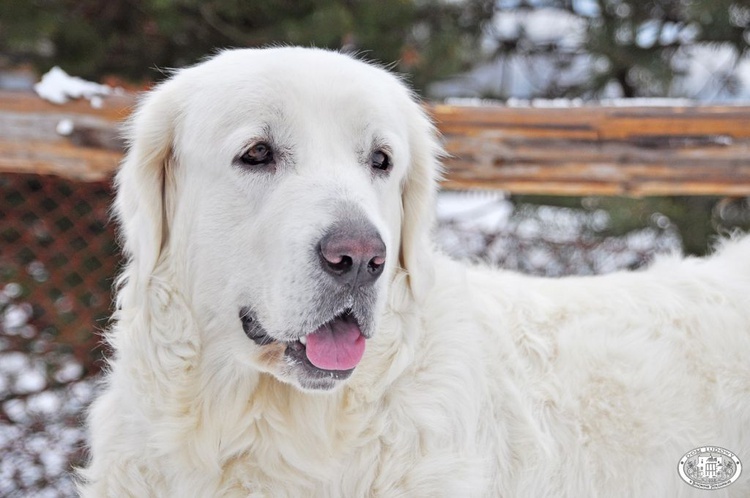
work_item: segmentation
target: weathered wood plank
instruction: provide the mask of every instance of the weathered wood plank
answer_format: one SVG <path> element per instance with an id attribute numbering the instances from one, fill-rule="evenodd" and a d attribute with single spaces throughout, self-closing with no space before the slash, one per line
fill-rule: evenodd
<path id="1" fill-rule="evenodd" d="M 470 107 L 433 105 L 428 108 L 442 134 L 447 153 L 445 188 L 501 189 L 516 193 L 563 195 L 750 195 L 750 106 L 631 107 L 511 108 L 500 106 Z M 27 93 L 0 92 L 0 172 L 30 172 L 59 175 L 88 181 L 106 179 L 111 175 L 121 158 L 123 144 L 118 135 L 118 124 L 130 113 L 135 101 L 134 95 L 106 98 L 101 109 L 95 109 L 83 100 L 58 107 Z M 73 131 L 65 136 L 58 133 L 58 124 L 65 119 L 73 123 Z"/>
<path id="2" fill-rule="evenodd" d="M 581 107 L 568 109 L 434 106 L 432 112 L 445 139 L 445 147 L 450 156 L 446 161 L 447 173 L 444 188 L 497 188 L 517 193 L 563 195 L 750 195 L 750 107 L 736 106 L 652 107 Z"/>
<path id="3" fill-rule="evenodd" d="M 122 157 L 123 143 L 119 136 L 119 125 L 129 114 L 135 102 L 134 95 L 106 97 L 101 108 L 94 108 L 85 100 L 74 101 L 63 105 L 51 104 L 30 93 L 0 91 L 0 173 L 7 172 L 50 174 L 86 181 L 95 181 L 109 178 Z M 68 121 L 74 127 L 69 135 L 61 135 L 58 131 L 59 123 Z"/>

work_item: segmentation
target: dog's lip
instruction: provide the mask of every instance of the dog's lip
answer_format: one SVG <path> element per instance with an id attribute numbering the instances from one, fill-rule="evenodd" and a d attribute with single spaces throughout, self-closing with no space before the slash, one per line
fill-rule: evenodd
<path id="1" fill-rule="evenodd" d="M 301 366 L 309 379 L 317 379 L 322 381 L 347 379 L 352 373 L 356 367 L 343 370 L 320 368 L 313 364 L 308 357 L 306 349 L 307 336 L 321 328 L 338 320 L 353 321 L 359 326 L 358 321 L 350 309 L 346 309 L 309 333 L 288 341 L 276 339 L 269 335 L 254 317 L 248 308 L 243 308 L 240 312 L 240 318 L 246 335 L 258 345 L 263 346 L 275 343 L 286 344 L 285 355 L 290 361 Z"/>
<path id="2" fill-rule="evenodd" d="M 242 307 L 239 314 L 245 334 L 257 344 L 262 346 L 278 342 L 289 344 L 299 343 L 304 347 L 308 336 L 320 328 L 337 320 L 354 321 L 359 327 L 359 320 L 353 312 L 351 308 L 347 308 L 336 314 L 330 319 L 322 323 L 316 327 L 312 327 L 310 332 L 300 335 L 299 337 L 288 340 L 279 339 L 271 336 L 258 322 L 248 307 Z M 368 335 L 363 333 L 363 338 L 368 339 Z"/>
<path id="3" fill-rule="evenodd" d="M 243 330 L 247 337 L 254 341 L 257 344 L 262 346 L 277 342 L 274 338 L 267 334 L 265 330 L 257 321 L 250 309 L 251 308 L 243 307 L 240 311 L 239 317 L 242 324 Z"/>

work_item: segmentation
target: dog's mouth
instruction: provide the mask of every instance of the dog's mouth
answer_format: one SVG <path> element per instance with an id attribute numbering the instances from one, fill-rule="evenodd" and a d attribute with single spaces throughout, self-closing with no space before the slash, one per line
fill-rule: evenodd
<path id="1" fill-rule="evenodd" d="M 364 353 L 366 339 L 354 314 L 350 308 L 345 310 L 311 332 L 290 341 L 283 341 L 271 337 L 247 307 L 239 310 L 244 333 L 258 345 L 263 346 L 275 343 L 286 343 L 285 356 L 289 363 L 301 366 L 309 378 L 341 380 L 348 378 L 359 363 Z"/>

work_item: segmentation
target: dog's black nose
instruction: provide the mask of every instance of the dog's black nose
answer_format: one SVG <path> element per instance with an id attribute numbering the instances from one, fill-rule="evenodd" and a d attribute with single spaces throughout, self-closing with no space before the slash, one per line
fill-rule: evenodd
<path id="1" fill-rule="evenodd" d="M 375 227 L 363 220 L 347 221 L 332 226 L 319 243 L 319 251 L 322 268 L 341 284 L 354 287 L 368 285 L 374 283 L 382 273 L 386 256 L 386 247 Z"/>

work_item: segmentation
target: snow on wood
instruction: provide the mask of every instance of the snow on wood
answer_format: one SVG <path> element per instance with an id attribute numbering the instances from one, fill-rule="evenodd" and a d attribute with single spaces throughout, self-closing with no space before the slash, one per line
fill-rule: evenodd
<path id="1" fill-rule="evenodd" d="M 41 80 L 34 85 L 34 90 L 41 98 L 46 100 L 55 104 L 62 104 L 66 103 L 72 99 L 83 98 L 90 100 L 92 107 L 96 107 L 101 104 L 101 96 L 109 95 L 113 93 L 113 89 L 109 86 L 87 81 L 81 78 L 68 75 L 65 71 L 60 68 L 55 66 L 42 76 Z"/>
<path id="2" fill-rule="evenodd" d="M 106 179 L 112 174 L 122 156 L 123 143 L 119 136 L 119 124 L 129 113 L 134 101 L 133 96 L 110 96 L 103 99 L 101 108 L 94 108 L 85 100 L 72 101 L 64 104 L 53 104 L 33 94 L 18 92 L 0 92 L 0 172 L 11 172 L 49 174 L 90 181 Z"/>
<path id="3" fill-rule="evenodd" d="M 552 106 L 452 105 L 432 105 L 428 108 L 442 134 L 449 157 L 445 161 L 447 172 L 443 187 L 449 189 L 475 188 L 504 190 L 514 193 L 565 195 L 750 195 L 750 106 L 669 105 L 668 101 L 654 105 L 644 102 L 638 106 L 556 105 Z M 123 143 L 119 136 L 119 124 L 129 113 L 135 101 L 134 95 L 105 96 L 96 109 L 85 100 L 55 106 L 30 93 L 0 92 L 0 172 L 18 172 L 50 174 L 91 181 L 108 179 L 121 159 Z"/>

